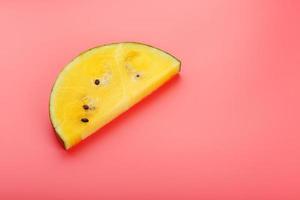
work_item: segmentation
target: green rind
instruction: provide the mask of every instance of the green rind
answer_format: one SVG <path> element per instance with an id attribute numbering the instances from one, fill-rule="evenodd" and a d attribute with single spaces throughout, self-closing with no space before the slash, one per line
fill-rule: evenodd
<path id="1" fill-rule="evenodd" d="M 67 149 L 66 145 L 64 141 L 60 136 L 58 133 L 58 131 L 56 130 L 54 125 L 52 121 L 51 113 L 50 108 L 51 110 L 50 106 L 51 108 L 51 97 L 53 90 L 54 87 L 55 86 L 53 85 L 51 89 L 50 97 L 49 102 L 49 116 L 51 125 L 54 131 L 55 135 L 59 142 L 63 147 L 63 148 L 67 150 Z M 54 85 L 55 84 L 56 80 L 55 79 Z"/>

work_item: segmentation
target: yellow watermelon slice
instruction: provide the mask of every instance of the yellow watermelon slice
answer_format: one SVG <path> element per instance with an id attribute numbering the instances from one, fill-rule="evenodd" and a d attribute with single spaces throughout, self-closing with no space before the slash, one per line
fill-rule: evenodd
<path id="1" fill-rule="evenodd" d="M 50 115 L 51 121 L 57 135 L 62 142 L 65 149 L 68 149 L 92 134 L 96 131 L 141 100 L 163 84 L 180 71 L 180 61 L 171 55 L 161 50 L 148 45 L 132 42 L 119 43 L 104 45 L 86 51 L 82 53 L 70 62 L 62 71 L 57 78 L 52 90 L 50 98 Z"/>

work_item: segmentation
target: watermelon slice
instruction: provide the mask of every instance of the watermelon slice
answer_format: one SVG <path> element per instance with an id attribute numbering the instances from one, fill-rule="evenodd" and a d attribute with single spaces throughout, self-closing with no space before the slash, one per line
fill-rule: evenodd
<path id="1" fill-rule="evenodd" d="M 68 149 L 92 134 L 96 131 L 141 100 L 163 84 L 180 71 L 180 61 L 169 54 L 161 50 L 145 44 L 130 42 L 126 42 L 100 46 L 86 51 L 82 53 L 70 62 L 62 71 L 57 78 L 52 90 L 50 98 L 50 116 L 52 124 L 58 137 L 62 142 L 65 149 Z"/>

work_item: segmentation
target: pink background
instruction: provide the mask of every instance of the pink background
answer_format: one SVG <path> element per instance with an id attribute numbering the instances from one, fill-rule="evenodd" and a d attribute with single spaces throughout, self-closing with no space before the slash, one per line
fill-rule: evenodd
<path id="1" fill-rule="evenodd" d="M 283 200 L 300 199 L 300 38 L 300 2 L 279 0 L 269 1 L 251 0 L 173 1 L 169 0 L 85 1 L 7 1 L 0 1 L 0 59 L 1 122 L 0 149 L 0 199 L 146 199 L 203 199 L 207 200 L 226 199 L 230 200 L 247 199 L 277 199 Z M 62 149 L 54 136 L 48 117 L 48 103 L 51 87 L 59 71 L 78 53 L 96 45 L 119 41 L 135 41 L 144 42 L 166 50 L 180 58 L 183 64 L 181 74 L 142 102 L 69 152 Z"/>

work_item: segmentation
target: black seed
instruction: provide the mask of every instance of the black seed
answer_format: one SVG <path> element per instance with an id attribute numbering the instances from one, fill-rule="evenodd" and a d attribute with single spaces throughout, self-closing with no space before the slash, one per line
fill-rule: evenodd
<path id="1" fill-rule="evenodd" d="M 83 109 L 88 110 L 89 108 L 89 106 L 87 105 L 83 105 Z"/>
<path id="2" fill-rule="evenodd" d="M 97 85 L 101 84 L 100 83 L 99 79 L 97 79 L 93 82 Z"/>
<path id="3" fill-rule="evenodd" d="M 140 76 L 140 74 L 136 74 L 136 77 L 139 78 Z"/>
<path id="4" fill-rule="evenodd" d="M 86 123 L 90 121 L 86 118 L 82 118 L 81 121 Z"/>

